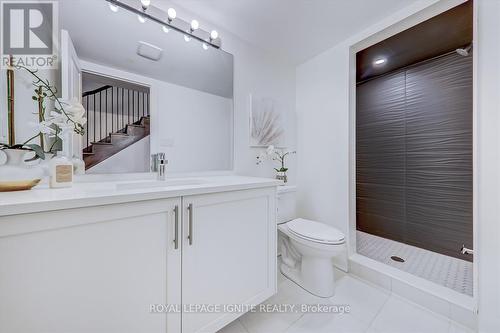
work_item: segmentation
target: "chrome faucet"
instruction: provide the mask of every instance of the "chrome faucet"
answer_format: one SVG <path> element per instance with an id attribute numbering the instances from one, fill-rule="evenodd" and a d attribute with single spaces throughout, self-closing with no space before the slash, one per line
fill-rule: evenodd
<path id="1" fill-rule="evenodd" d="M 157 174 L 157 180 L 165 180 L 166 176 L 166 164 L 168 164 L 168 160 L 165 159 L 165 153 L 157 153 L 151 155 L 151 172 L 156 172 Z"/>

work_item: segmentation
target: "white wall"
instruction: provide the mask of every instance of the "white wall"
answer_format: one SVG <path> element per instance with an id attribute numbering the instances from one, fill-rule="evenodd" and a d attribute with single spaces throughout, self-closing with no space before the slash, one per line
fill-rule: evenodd
<path id="1" fill-rule="evenodd" d="M 160 82 L 158 89 L 162 92 L 158 98 L 158 115 L 152 115 L 152 121 L 158 133 L 157 140 L 157 151 L 165 152 L 169 163 L 168 168 L 169 172 L 186 172 L 230 170 L 232 166 L 232 144 L 233 100 L 165 82 Z"/>
<path id="2" fill-rule="evenodd" d="M 478 171 L 477 184 L 478 190 L 477 197 L 478 205 L 476 254 L 479 265 L 478 269 L 479 295 L 479 332 L 500 332 L 500 218 L 499 214 L 500 196 L 500 159 L 500 137 L 499 133 L 500 125 L 500 44 L 500 1 L 494 0 L 478 0 L 477 4 L 477 42 L 474 46 L 477 59 L 477 92 L 476 97 L 478 102 L 477 125 L 477 165 Z"/>
<path id="3" fill-rule="evenodd" d="M 350 201 L 353 197 L 349 147 L 353 142 L 351 129 L 350 106 L 353 96 L 349 87 L 354 78 L 349 75 L 355 64 L 350 47 L 361 49 L 452 7 L 462 1 L 428 1 L 420 2 L 393 15 L 364 31 L 335 46 L 298 67 L 296 85 L 298 124 L 299 213 L 304 217 L 316 219 L 335 226 L 346 232 L 352 228 L 348 220 L 354 218 L 350 212 Z M 498 37 L 500 33 L 500 2 L 496 0 L 478 0 L 475 5 L 479 8 L 478 15 L 479 24 L 477 36 L 478 50 L 474 51 L 479 63 L 477 70 L 478 83 L 477 92 L 478 105 L 477 138 L 477 190 L 478 208 L 476 253 L 475 257 L 479 264 L 479 332 L 500 332 L 500 259 L 498 206 L 500 202 L 498 173 L 500 169 L 498 158 L 499 152 L 499 110 L 500 74 Z"/>
<path id="4" fill-rule="evenodd" d="M 256 157 L 262 149 L 249 147 L 249 94 L 264 97 L 272 97 L 276 102 L 276 110 L 281 113 L 285 121 L 285 144 L 290 149 L 296 149 L 296 123 L 295 100 L 295 67 L 286 59 L 276 58 L 269 54 L 235 36 L 230 32 L 220 28 L 216 22 L 207 22 L 200 16 L 199 23 L 205 29 L 217 29 L 222 40 L 222 49 L 234 55 L 234 171 L 239 174 L 252 176 L 275 177 L 273 167 L 277 166 L 271 161 L 256 166 Z M 292 156 L 288 161 L 289 173 L 289 182 L 295 182 L 297 171 L 297 156 L 302 153 L 298 151 L 296 156 Z M 165 6 L 172 5 L 176 8 L 178 17 L 186 18 L 193 17 L 199 17 L 175 4 L 171 4 L 168 0 L 164 0 Z"/>

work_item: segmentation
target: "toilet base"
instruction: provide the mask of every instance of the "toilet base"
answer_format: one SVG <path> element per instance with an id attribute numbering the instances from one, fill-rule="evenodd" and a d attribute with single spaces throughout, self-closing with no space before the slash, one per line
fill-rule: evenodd
<path id="1" fill-rule="evenodd" d="M 312 263 L 302 258 L 301 262 L 298 268 L 293 268 L 283 263 L 280 266 L 280 270 L 282 274 L 305 290 L 315 296 L 322 298 L 329 298 L 334 296 L 335 291 L 334 272 L 333 265 L 330 264 L 328 267 L 323 267 L 319 270 L 324 274 L 322 279 L 316 279 L 314 274 L 310 273 L 319 271 L 313 267 L 316 263 Z M 306 272 L 310 272 L 303 275 L 302 269 Z M 329 268 L 331 269 L 331 273 L 329 272 Z"/>

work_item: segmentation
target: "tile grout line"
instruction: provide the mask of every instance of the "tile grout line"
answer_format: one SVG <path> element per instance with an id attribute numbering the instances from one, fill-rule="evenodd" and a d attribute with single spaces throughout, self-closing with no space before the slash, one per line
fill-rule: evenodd
<path id="1" fill-rule="evenodd" d="M 391 291 L 386 299 L 377 311 L 375 315 L 371 321 L 369 323 L 367 330 L 371 329 L 369 328 L 374 328 L 373 325 L 375 321 L 380 314 L 382 310 L 389 300 L 392 295 L 392 291 Z"/>
<path id="2" fill-rule="evenodd" d="M 250 333 L 251 333 L 249 330 L 240 319 L 241 317 L 237 319 L 237 320 L 243 328 L 245 331 L 245 332 Z"/>

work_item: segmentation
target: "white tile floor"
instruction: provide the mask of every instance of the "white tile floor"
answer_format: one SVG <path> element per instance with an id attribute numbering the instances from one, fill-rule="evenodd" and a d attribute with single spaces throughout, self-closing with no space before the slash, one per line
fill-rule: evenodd
<path id="1" fill-rule="evenodd" d="M 300 312 L 286 313 L 248 313 L 226 327 L 219 331 L 219 333 L 349 333 L 365 332 L 370 333 L 468 333 L 472 331 L 439 315 L 403 299 L 384 290 L 360 280 L 349 275 L 341 274 L 337 279 L 336 293 L 334 297 L 327 299 L 318 298 L 308 293 L 290 281 L 281 276 L 278 285 L 278 293 L 265 303 L 270 304 L 312 304 L 347 305 L 351 308 L 349 313 L 304 313 Z"/>
<path id="2" fill-rule="evenodd" d="M 446 287 L 467 295 L 472 296 L 473 292 L 473 266 L 471 262 L 455 258 L 409 245 L 373 235 L 359 231 L 356 232 L 357 241 L 357 252 L 362 255 L 423 278 Z M 390 258 L 395 255 L 405 259 L 405 263 L 397 262 Z"/>

